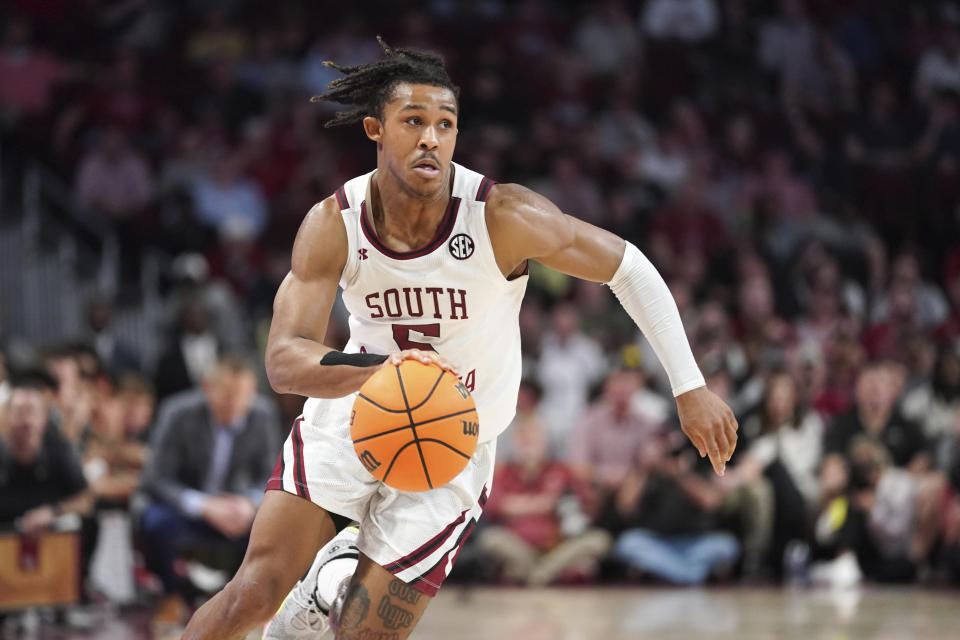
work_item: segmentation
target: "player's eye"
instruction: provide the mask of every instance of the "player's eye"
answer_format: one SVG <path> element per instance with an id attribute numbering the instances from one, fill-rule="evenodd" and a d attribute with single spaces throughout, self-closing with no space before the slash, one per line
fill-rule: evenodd
<path id="1" fill-rule="evenodd" d="M 422 122 L 422 121 L 419 117 L 413 116 L 415 117 L 411 117 L 406 120 L 407 123 L 415 126 L 419 126 Z"/>
<path id="2" fill-rule="evenodd" d="M 448 129 L 453 127 L 453 125 L 451 121 L 447 120 L 443 120 L 440 124 L 442 128 L 446 128 Z"/>

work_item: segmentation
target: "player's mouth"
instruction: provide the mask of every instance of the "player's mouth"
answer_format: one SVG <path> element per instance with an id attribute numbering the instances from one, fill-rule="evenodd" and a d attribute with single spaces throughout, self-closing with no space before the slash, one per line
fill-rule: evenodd
<path id="1" fill-rule="evenodd" d="M 439 165 L 434 161 L 426 159 L 423 159 L 416 162 L 413 167 L 414 172 L 426 178 L 431 179 L 439 176 L 440 172 Z"/>

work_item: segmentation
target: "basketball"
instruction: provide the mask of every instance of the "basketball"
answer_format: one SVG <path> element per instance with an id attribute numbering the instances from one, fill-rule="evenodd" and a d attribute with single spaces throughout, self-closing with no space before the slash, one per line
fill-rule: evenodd
<path id="1" fill-rule="evenodd" d="M 468 390 L 455 376 L 436 365 L 406 359 L 398 366 L 385 366 L 365 382 L 355 400 L 350 420 L 351 437 L 361 462 L 374 477 L 391 487 L 405 491 L 424 491 L 445 485 L 465 468 L 477 445 L 479 425 L 475 402 Z"/>

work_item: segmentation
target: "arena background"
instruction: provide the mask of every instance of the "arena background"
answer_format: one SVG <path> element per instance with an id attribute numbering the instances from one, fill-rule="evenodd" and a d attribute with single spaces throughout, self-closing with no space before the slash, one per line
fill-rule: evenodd
<path id="1" fill-rule="evenodd" d="M 0 626 L 9 638 L 178 637 L 161 580 L 150 570 L 143 515 L 156 498 L 139 475 L 157 445 L 157 424 L 177 394 L 242 396 L 235 378 L 201 381 L 221 352 L 252 363 L 277 447 L 304 400 L 272 393 L 261 358 L 275 290 L 288 269 L 293 236 L 306 211 L 348 179 L 373 168 L 374 150 L 357 126 L 323 129 L 332 107 L 308 101 L 338 74 L 321 63 L 358 64 L 379 56 L 378 33 L 391 45 L 438 50 L 462 89 L 456 161 L 499 181 L 521 183 L 547 195 L 566 212 L 620 234 L 642 248 L 667 279 L 710 387 L 728 399 L 742 426 L 737 456 L 722 479 L 711 475 L 679 437 L 664 373 L 608 289 L 534 267 L 522 316 L 525 379 L 516 424 L 499 443 L 501 471 L 490 510 L 415 637 L 634 638 L 946 638 L 960 621 L 954 605 L 960 559 L 960 253 L 957 242 L 960 189 L 960 6 L 947 2 L 892 0 L 672 0 L 572 2 L 490 0 L 362 3 L 237 0 L 5 0 L 0 8 L 0 434 L 11 439 L 23 420 L 7 412 L 12 387 L 46 369 L 60 384 L 42 405 L 88 483 L 81 513 L 60 515 L 51 526 L 82 542 L 82 553 L 67 553 L 49 581 L 24 569 L 38 557 L 15 505 L 31 502 L 31 491 L 10 489 L 15 461 L 0 438 Z M 189 549 L 178 564 L 187 605 L 196 607 L 232 567 L 231 550 Z M 28 582 L 48 602 L 52 585 L 76 574 L 80 586 L 67 605 L 25 607 L 15 604 Z M 346 318 L 337 308 L 327 344 L 345 344 Z M 507 503 L 521 495 L 539 500 L 537 509 L 516 511 Z"/>

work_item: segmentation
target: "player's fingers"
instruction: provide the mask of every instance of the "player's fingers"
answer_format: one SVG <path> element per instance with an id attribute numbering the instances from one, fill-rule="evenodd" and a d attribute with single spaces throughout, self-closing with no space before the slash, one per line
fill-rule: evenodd
<path id="1" fill-rule="evenodd" d="M 711 462 L 716 473 L 721 476 L 724 475 L 725 467 L 725 461 L 721 453 L 720 445 L 715 437 L 708 444 L 708 454 Z"/>
<path id="2" fill-rule="evenodd" d="M 701 458 L 706 457 L 706 449 L 702 438 L 697 432 L 691 432 L 686 426 L 681 426 L 682 430 L 697 450 Z"/>
<path id="3" fill-rule="evenodd" d="M 727 460 L 728 461 L 735 451 L 738 440 L 737 429 L 737 424 L 735 420 L 727 424 L 726 434 L 729 445 Z"/>

